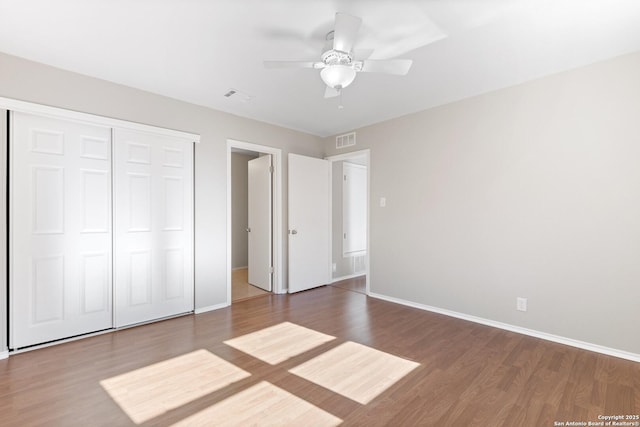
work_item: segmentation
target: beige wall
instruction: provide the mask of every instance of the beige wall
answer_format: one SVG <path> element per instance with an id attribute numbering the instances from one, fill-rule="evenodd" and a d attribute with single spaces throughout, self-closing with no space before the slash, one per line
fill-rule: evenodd
<path id="1" fill-rule="evenodd" d="M 640 309 L 640 114 L 640 52 L 356 130 L 358 149 L 371 148 L 371 234 L 370 283 L 372 292 L 427 305 L 640 354 Z M 516 298 L 527 297 L 529 309 L 526 313 L 515 311 Z M 336 154 L 334 137 L 325 139 L 326 154 Z M 387 197 L 387 207 L 381 209 L 378 202 L 381 196 Z"/>
<path id="2" fill-rule="evenodd" d="M 93 78 L 87 77 L 0 53 L 0 96 L 22 100 L 131 121 L 201 134 L 201 142 L 195 148 L 195 252 L 196 308 L 203 308 L 224 304 L 227 298 L 226 273 L 227 266 L 226 193 L 227 177 L 226 140 L 233 139 L 279 148 L 283 150 L 283 178 L 286 183 L 286 154 L 290 152 L 319 157 L 323 151 L 321 140 L 314 136 L 213 110 Z M 286 185 L 283 189 L 283 204 L 287 205 Z M 283 225 L 283 239 L 285 239 L 287 227 Z"/>
<path id="3" fill-rule="evenodd" d="M 232 182 L 232 217 L 231 221 L 232 225 L 232 268 L 248 267 L 248 239 L 246 230 L 248 226 L 248 161 L 258 157 L 255 155 L 251 155 L 239 153 L 231 153 L 231 160 Z"/>

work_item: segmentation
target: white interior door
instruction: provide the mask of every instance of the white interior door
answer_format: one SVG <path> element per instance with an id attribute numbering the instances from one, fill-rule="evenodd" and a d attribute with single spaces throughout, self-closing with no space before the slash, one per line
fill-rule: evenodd
<path id="1" fill-rule="evenodd" d="M 13 112 L 11 126 L 11 211 L 10 289 L 11 319 L 10 348 L 18 348 L 105 329 L 112 328 L 111 177 L 111 132 L 109 128 Z"/>
<path id="2" fill-rule="evenodd" d="M 267 154 L 248 162 L 248 267 L 248 283 L 268 291 L 272 291 L 272 171 L 272 156 Z"/>
<path id="3" fill-rule="evenodd" d="M 192 311 L 194 307 L 193 209 L 193 145 L 191 141 L 167 136 L 134 131 L 116 129 L 114 142 L 115 230 L 115 324 L 119 327 Z"/>
<path id="4" fill-rule="evenodd" d="M 289 154 L 288 159 L 289 168 L 288 175 L 288 201 L 289 239 L 289 292 L 296 292 L 327 284 L 330 280 L 330 192 L 331 176 L 330 161 L 293 154 Z"/>
<path id="5" fill-rule="evenodd" d="M 367 166 L 343 162 L 343 256 L 352 256 L 364 254 L 367 246 L 366 241 L 367 219 Z"/>

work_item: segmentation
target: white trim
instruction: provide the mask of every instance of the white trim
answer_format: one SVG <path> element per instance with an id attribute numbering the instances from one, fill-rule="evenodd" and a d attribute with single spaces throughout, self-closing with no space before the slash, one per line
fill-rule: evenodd
<path id="1" fill-rule="evenodd" d="M 99 331 L 80 335 L 68 338 L 56 340 L 49 342 L 41 344 L 35 345 L 20 349 L 10 350 L 10 355 L 13 355 L 40 349 L 54 346 L 87 338 L 115 332 L 118 330 L 116 329 L 111 328 Z"/>
<path id="2" fill-rule="evenodd" d="M 228 307 L 231 305 L 228 303 L 220 303 L 222 304 L 218 304 L 200 308 L 197 308 L 194 312 L 196 315 L 211 311 L 212 311 Z"/>
<path id="3" fill-rule="evenodd" d="M 343 167 L 346 164 L 350 166 L 348 167 L 352 167 L 358 169 L 366 169 L 367 167 L 368 166 L 359 164 L 355 163 L 352 163 L 348 161 L 346 161 L 343 163 Z M 346 160 L 348 160 L 347 158 Z"/>
<path id="4" fill-rule="evenodd" d="M 343 253 L 343 258 L 349 258 L 361 256 L 366 255 L 367 251 L 365 250 L 360 250 L 358 251 Z"/>
<path id="5" fill-rule="evenodd" d="M 227 238 L 227 293 L 226 306 L 231 305 L 232 277 L 231 253 L 232 249 L 231 222 L 231 158 L 232 148 L 268 154 L 272 155 L 272 165 L 274 169 L 273 208 L 273 260 L 274 274 L 272 288 L 274 294 L 280 294 L 288 292 L 284 285 L 283 257 L 283 245 L 282 232 L 283 228 L 282 203 L 282 171 L 283 167 L 282 150 L 277 148 L 252 143 L 231 139 L 227 139 L 227 171 L 226 176 L 227 186 L 227 207 L 226 211 L 227 217 L 227 224 L 226 228 Z"/>
<path id="6" fill-rule="evenodd" d="M 114 128 L 111 128 L 110 133 L 110 154 L 109 169 L 111 180 L 110 198 L 111 206 L 110 238 L 111 284 L 111 325 L 113 329 L 117 323 L 116 314 L 116 302 L 118 297 L 118 293 L 115 279 L 115 275 L 117 263 L 116 259 L 115 222 L 116 214 L 117 210 L 115 192 L 116 185 L 115 178 L 116 174 L 115 167 L 115 142 L 116 132 Z M 194 285 L 194 297 L 195 295 L 195 283 Z"/>
<path id="7" fill-rule="evenodd" d="M 474 316 L 449 310 L 413 302 L 397 298 L 375 293 L 368 293 L 371 297 L 403 305 L 452 317 L 509 331 L 550 341 L 594 352 L 629 360 L 636 362 L 640 362 L 640 354 L 625 351 L 556 335 L 517 326 L 495 321 Z"/>
<path id="8" fill-rule="evenodd" d="M 182 131 L 170 129 L 138 123 L 81 112 L 49 106 L 8 98 L 0 97 L 0 109 L 4 109 L 54 118 L 60 118 L 93 125 L 101 125 L 109 127 L 140 131 L 143 132 L 183 138 L 199 143 L 200 141 L 200 135 Z"/>
<path id="9" fill-rule="evenodd" d="M 328 187 L 328 210 L 327 214 L 328 218 L 328 234 L 329 252 L 327 255 L 327 266 L 326 264 L 327 277 L 331 280 L 333 274 L 333 270 L 332 266 L 333 262 L 333 216 L 333 162 L 327 159 L 323 160 L 328 163 L 327 171 Z"/>
<path id="10" fill-rule="evenodd" d="M 332 284 L 337 282 L 345 280 L 363 276 L 365 276 L 367 275 L 363 272 L 359 272 L 361 273 L 356 273 L 345 276 L 342 276 L 337 278 L 333 278 L 330 283 Z"/>
<path id="11" fill-rule="evenodd" d="M 13 355 L 53 346 L 83 339 L 110 333 L 115 333 L 124 330 L 151 324 L 158 322 L 196 314 L 196 312 L 190 311 L 189 312 L 181 313 L 157 319 L 153 319 L 148 321 L 132 324 L 117 328 L 114 327 L 94 332 L 83 334 L 77 336 L 61 339 L 51 341 L 46 343 L 34 345 L 29 347 L 11 350 L 8 352 L 8 355 Z M 207 309 L 223 308 L 221 307 L 211 306 L 206 308 Z M 0 352 L 0 361 L 2 358 L 3 353 Z"/>
<path id="12" fill-rule="evenodd" d="M 7 189 L 8 193 L 7 220 L 8 220 L 7 229 L 8 248 L 7 259 L 7 265 L 8 273 L 7 277 L 6 290 L 2 290 L 6 295 L 8 307 L 7 328 L 8 338 L 6 343 L 8 348 L 12 348 L 15 334 L 14 329 L 13 314 L 14 310 L 13 297 L 13 271 L 12 267 L 13 259 L 13 250 L 14 244 L 12 220 L 13 215 L 14 195 L 13 189 L 14 183 L 12 179 L 14 163 L 13 159 L 14 151 L 11 146 L 13 143 L 14 138 L 13 134 L 14 130 L 14 114 L 10 113 L 7 117 L 7 125 L 9 128 L 7 146 L 8 151 L 7 168 L 7 178 L 9 186 Z"/>
<path id="13" fill-rule="evenodd" d="M 326 157 L 327 160 L 334 161 L 348 160 L 356 157 L 360 157 L 365 156 L 367 161 L 369 161 L 370 149 L 364 149 L 362 150 L 354 151 Z"/>
<path id="14" fill-rule="evenodd" d="M 367 172 L 367 228 L 366 232 L 367 240 L 367 244 L 365 256 L 365 294 L 370 295 L 370 246 L 371 208 L 370 198 L 371 186 L 371 161 L 370 148 L 326 157 L 325 159 L 331 162 L 347 160 L 357 157 L 365 157 Z M 330 271 L 332 271 L 331 265 L 333 261 L 333 244 L 332 239 L 330 239 Z M 333 235 L 333 226 L 331 223 L 331 238 Z M 331 212 L 330 218 L 332 221 L 332 210 Z M 332 195 L 329 202 L 332 203 Z M 332 184 L 330 187 L 330 191 L 332 191 Z M 331 172 L 331 177 L 333 177 L 333 172 Z M 361 273 L 356 276 L 363 275 Z M 338 280 L 345 280 L 342 278 Z"/>
<path id="15" fill-rule="evenodd" d="M 0 230 L 1 240 L 4 245 L 2 257 L 0 261 L 0 303 L 2 306 L 0 308 L 0 329 L 0 359 L 7 358 L 8 354 L 7 346 L 8 342 L 8 321 L 9 317 L 8 308 L 8 276 L 8 258 L 10 246 L 8 246 L 9 240 L 9 231 L 6 225 L 9 218 L 8 191 L 8 180 L 9 174 L 8 163 L 9 159 L 7 158 L 8 152 L 3 143 L 4 148 L 0 152 L 0 168 L 3 172 L 0 178 L 0 197 L 2 197 L 2 229 Z M 8 119 L 0 135 L 0 140 L 3 140 L 8 146 L 7 134 L 10 124 Z M 6 112 L 3 116 L 7 117 Z"/>
<path id="16" fill-rule="evenodd" d="M 236 267 L 232 268 L 232 271 L 240 270 L 242 269 L 246 269 L 249 267 L 247 266 L 242 266 L 240 267 Z"/>

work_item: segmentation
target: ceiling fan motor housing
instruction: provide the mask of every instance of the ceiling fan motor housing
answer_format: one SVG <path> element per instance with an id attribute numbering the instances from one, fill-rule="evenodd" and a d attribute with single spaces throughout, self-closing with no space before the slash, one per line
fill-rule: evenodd
<path id="1" fill-rule="evenodd" d="M 324 63 L 328 66 L 337 65 L 341 65 L 348 66 L 352 65 L 353 59 L 351 53 L 341 51 L 332 49 L 323 53 L 321 58 Z"/>
<path id="2" fill-rule="evenodd" d="M 339 90 L 345 88 L 353 82 L 356 72 L 352 66 L 353 58 L 350 53 L 332 49 L 322 54 L 322 61 L 325 65 L 321 72 L 321 77 L 327 86 Z"/>

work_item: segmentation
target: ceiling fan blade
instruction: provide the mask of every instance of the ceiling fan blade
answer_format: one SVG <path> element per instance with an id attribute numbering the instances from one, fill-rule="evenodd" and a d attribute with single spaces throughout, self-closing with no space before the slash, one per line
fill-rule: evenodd
<path id="1" fill-rule="evenodd" d="M 362 61 L 362 66 L 360 71 L 365 72 L 374 72 L 401 75 L 406 75 L 408 72 L 412 64 L 412 60 L 406 59 L 391 59 L 389 60 L 366 60 Z"/>
<path id="2" fill-rule="evenodd" d="M 324 97 L 326 98 L 330 98 L 339 96 L 340 95 L 340 91 L 337 89 L 327 86 L 326 88 Z"/>
<path id="3" fill-rule="evenodd" d="M 325 63 L 320 62 L 306 61 L 264 61 L 264 67 L 268 69 L 281 68 L 323 68 Z"/>
<path id="4" fill-rule="evenodd" d="M 345 52 L 350 53 L 355 42 L 357 33 L 361 24 L 361 19 L 353 16 L 341 13 L 336 13 L 335 18 L 333 49 Z"/>
<path id="5" fill-rule="evenodd" d="M 353 58 L 354 58 L 361 61 L 367 59 L 374 53 L 374 49 L 363 49 L 357 48 L 359 49 L 354 49 L 353 54 Z"/>

